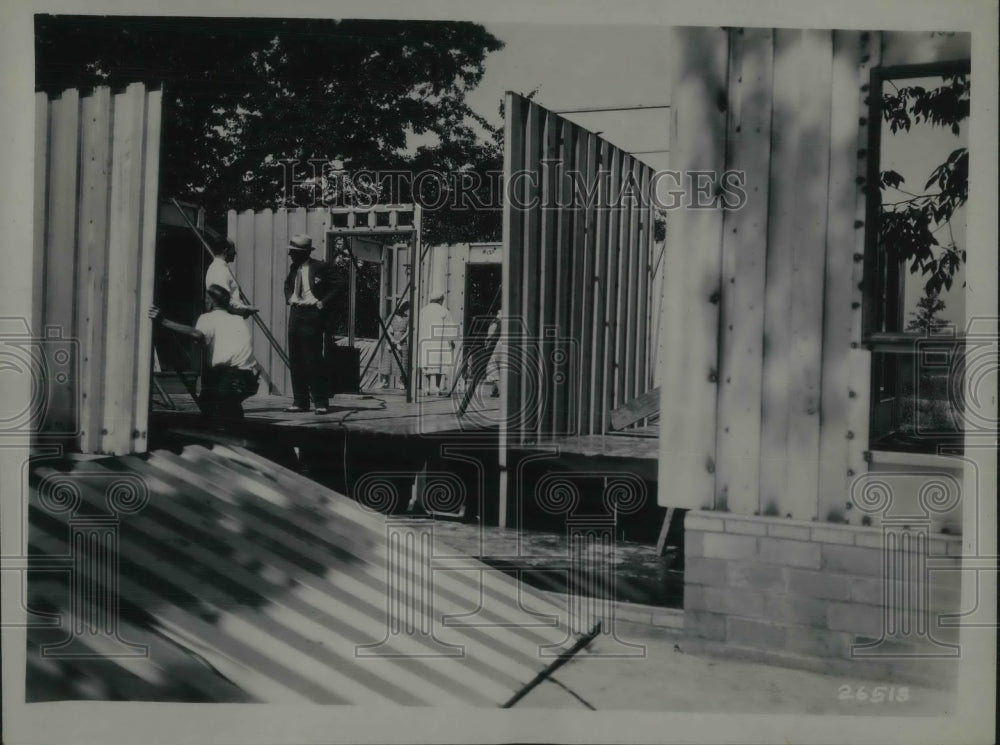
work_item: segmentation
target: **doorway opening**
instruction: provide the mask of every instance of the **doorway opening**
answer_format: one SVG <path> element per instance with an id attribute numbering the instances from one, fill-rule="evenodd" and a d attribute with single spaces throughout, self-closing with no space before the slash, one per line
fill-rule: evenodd
<path id="1" fill-rule="evenodd" d="M 502 278 L 502 265 L 498 263 L 471 263 L 466 265 L 464 317 L 463 321 L 464 353 L 469 361 L 480 359 L 478 352 L 483 350 L 486 344 L 491 324 L 500 309 Z M 465 365 L 465 375 L 468 379 L 473 372 L 471 365 Z"/>

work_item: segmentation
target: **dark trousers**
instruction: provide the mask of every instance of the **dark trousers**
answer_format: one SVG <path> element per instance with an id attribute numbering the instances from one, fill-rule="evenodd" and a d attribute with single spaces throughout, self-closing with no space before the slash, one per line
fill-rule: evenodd
<path id="1" fill-rule="evenodd" d="M 328 397 L 325 366 L 323 356 L 323 340 L 324 332 L 318 308 L 292 305 L 290 310 L 288 328 L 288 348 L 294 404 L 304 409 L 309 408 L 310 400 L 314 407 L 328 407 Z"/>
<path id="2" fill-rule="evenodd" d="M 238 419 L 244 416 L 242 402 L 257 392 L 259 385 L 259 378 L 254 372 L 227 366 L 217 366 L 207 369 L 203 376 L 199 403 L 205 416 L 212 419 Z"/>

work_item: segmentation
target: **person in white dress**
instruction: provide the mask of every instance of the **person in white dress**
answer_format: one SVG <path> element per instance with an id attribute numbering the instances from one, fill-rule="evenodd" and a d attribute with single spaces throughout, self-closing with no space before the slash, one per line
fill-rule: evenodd
<path id="1" fill-rule="evenodd" d="M 443 303 L 444 293 L 437 293 L 430 298 L 429 303 L 421 309 L 419 320 L 418 339 L 419 366 L 424 380 L 424 391 L 429 395 L 447 395 L 447 389 L 442 384 L 442 377 L 450 373 L 454 363 L 454 352 L 460 329 Z"/>

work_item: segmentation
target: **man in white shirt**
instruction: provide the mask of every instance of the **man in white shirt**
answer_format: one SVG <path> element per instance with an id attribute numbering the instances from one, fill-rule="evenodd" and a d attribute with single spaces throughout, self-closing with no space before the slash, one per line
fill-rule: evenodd
<path id="1" fill-rule="evenodd" d="M 252 337 L 249 329 L 238 313 L 229 306 L 230 293 L 226 287 L 213 285 L 206 290 L 208 311 L 200 316 L 193 327 L 165 319 L 160 309 L 154 306 L 149 309 L 148 315 L 153 321 L 174 332 L 186 335 L 206 348 L 207 362 L 202 381 L 199 403 L 205 416 L 214 419 L 243 418 L 242 402 L 257 392 L 259 385 L 259 370 L 252 351 Z"/>
<path id="2" fill-rule="evenodd" d="M 239 288 L 229 266 L 236 258 L 237 252 L 235 244 L 231 239 L 227 239 L 222 249 L 215 248 L 214 258 L 207 270 L 205 280 L 206 290 L 214 285 L 222 287 L 228 290 L 230 298 L 229 305 L 230 312 L 246 318 L 259 311 L 243 302 Z"/>

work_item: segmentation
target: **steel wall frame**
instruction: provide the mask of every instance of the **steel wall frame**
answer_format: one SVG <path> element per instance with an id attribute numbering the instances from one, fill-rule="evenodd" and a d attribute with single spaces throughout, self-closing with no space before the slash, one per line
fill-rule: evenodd
<path id="1" fill-rule="evenodd" d="M 650 338 L 650 275 L 654 206 L 647 192 L 654 181 L 651 167 L 587 130 L 517 94 L 508 91 L 505 102 L 505 190 L 503 232 L 503 336 L 509 363 L 501 365 L 500 437 L 501 495 L 506 495 L 509 451 L 520 446 L 541 443 L 563 436 L 602 434 L 607 430 L 609 411 L 646 392 L 651 384 L 648 361 L 653 349 Z"/>
<path id="2" fill-rule="evenodd" d="M 523 334 L 528 344 L 556 342 L 572 350 L 565 364 L 547 354 L 532 355 L 531 372 L 509 365 L 504 372 L 508 400 L 500 402 L 509 426 L 506 441 L 513 445 L 547 441 L 556 435 L 603 434 L 609 411 L 648 390 L 646 369 L 651 347 L 647 332 L 650 311 L 649 282 L 653 206 L 644 193 L 621 197 L 624 190 L 639 191 L 651 184 L 652 169 L 627 153 L 568 120 L 516 94 L 506 94 L 508 116 L 506 139 L 510 144 L 505 170 L 508 186 L 504 224 L 503 334 L 513 340 Z M 589 352 L 599 346 L 598 338 L 603 339 L 603 355 L 594 368 Z M 587 200 L 584 191 L 597 188 L 597 200 Z M 590 294 L 598 286 L 601 298 Z"/>

